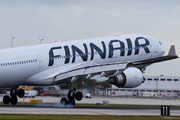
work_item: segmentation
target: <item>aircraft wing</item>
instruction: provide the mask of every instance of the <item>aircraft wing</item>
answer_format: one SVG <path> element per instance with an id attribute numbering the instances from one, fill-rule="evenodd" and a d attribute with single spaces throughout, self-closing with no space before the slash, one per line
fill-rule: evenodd
<path id="1" fill-rule="evenodd" d="M 137 67 L 144 67 L 154 63 L 162 62 L 165 61 L 179 58 L 176 54 L 175 47 L 176 46 L 172 45 L 167 56 L 164 56 L 150 59 L 138 61 L 136 61 L 132 63 L 131 64 L 130 66 L 134 67 L 132 66 Z"/>
<path id="2" fill-rule="evenodd" d="M 58 84 L 62 84 L 70 82 L 73 82 L 81 78 L 82 77 L 84 77 L 84 79 L 89 79 L 95 76 L 95 75 L 106 76 L 118 75 L 124 71 L 127 67 L 128 63 L 124 62 L 125 63 L 118 63 L 100 64 L 96 64 L 92 62 L 91 63 L 87 62 L 88 63 L 69 65 L 70 66 L 65 66 L 65 68 L 59 67 L 50 69 L 36 74 L 26 80 L 26 82 L 27 84 L 29 80 L 32 84 L 33 80 L 36 85 L 37 81 L 42 81 L 46 82 L 51 81 L 54 83 L 58 82 Z"/>
<path id="3" fill-rule="evenodd" d="M 96 75 L 100 75 L 102 78 L 102 76 L 117 75 L 121 73 L 126 69 L 127 65 L 127 63 L 115 63 L 113 64 L 109 64 L 97 65 L 87 66 L 83 68 L 79 68 L 66 71 L 59 74 L 55 77 L 54 82 L 56 82 L 62 79 L 71 78 L 71 82 L 73 82 L 80 78 L 82 76 L 86 76 L 86 79 L 89 79 Z"/>

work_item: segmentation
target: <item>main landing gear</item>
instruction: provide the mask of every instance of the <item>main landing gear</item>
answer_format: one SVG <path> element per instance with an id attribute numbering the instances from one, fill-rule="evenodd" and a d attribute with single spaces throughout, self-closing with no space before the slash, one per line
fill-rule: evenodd
<path id="1" fill-rule="evenodd" d="M 6 104 L 6 105 L 9 104 L 10 101 L 12 105 L 16 105 L 18 100 L 17 98 L 17 95 L 18 97 L 23 98 L 24 97 L 24 90 L 22 89 L 17 90 L 17 88 L 13 88 L 10 90 L 10 96 L 9 95 L 6 95 L 3 97 L 3 103 Z M 11 96 L 11 97 L 10 97 Z"/>
<path id="2" fill-rule="evenodd" d="M 67 98 L 63 98 L 60 100 L 60 103 L 64 103 L 66 106 L 67 104 L 71 104 L 75 106 L 75 98 L 77 101 L 81 101 L 83 97 L 83 95 L 82 92 L 78 91 L 77 93 L 74 87 L 73 90 L 69 90 L 68 94 L 67 94 Z M 68 99 L 67 99 L 68 98 Z"/>

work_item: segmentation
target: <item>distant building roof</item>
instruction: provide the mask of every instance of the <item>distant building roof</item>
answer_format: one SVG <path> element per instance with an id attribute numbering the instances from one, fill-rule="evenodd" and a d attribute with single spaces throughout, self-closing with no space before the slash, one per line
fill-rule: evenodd
<path id="1" fill-rule="evenodd" d="M 133 88 L 128 88 L 126 89 L 132 90 L 163 90 L 176 91 L 180 91 L 180 77 L 170 76 L 164 76 L 160 75 L 162 76 L 145 76 L 145 80 L 146 79 L 144 83 L 142 83 L 139 87 Z M 117 87 L 113 85 L 112 87 L 113 89 L 117 89 Z M 121 89 L 125 89 L 126 88 L 119 88 Z"/>

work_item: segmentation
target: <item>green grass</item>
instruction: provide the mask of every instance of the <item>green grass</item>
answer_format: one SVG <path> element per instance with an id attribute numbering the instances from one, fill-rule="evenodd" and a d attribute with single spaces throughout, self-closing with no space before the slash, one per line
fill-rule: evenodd
<path id="1" fill-rule="evenodd" d="M 35 103 L 29 103 L 25 102 L 24 105 L 35 105 Z M 23 105 L 23 103 L 21 102 L 19 102 L 15 105 Z M 4 105 L 5 104 L 1 102 L 0 105 Z M 10 103 L 7 105 L 12 105 Z"/>
<path id="2" fill-rule="evenodd" d="M 91 119 L 96 120 L 180 120 L 180 117 L 168 117 L 152 116 L 111 116 L 97 115 L 93 115 L 95 116 L 91 115 L 92 116 L 88 115 L 38 115 L 24 114 L 26 115 L 22 114 L 10 114 L 12 115 L 8 114 L 1 114 L 0 117 L 1 120 L 93 120 Z"/>

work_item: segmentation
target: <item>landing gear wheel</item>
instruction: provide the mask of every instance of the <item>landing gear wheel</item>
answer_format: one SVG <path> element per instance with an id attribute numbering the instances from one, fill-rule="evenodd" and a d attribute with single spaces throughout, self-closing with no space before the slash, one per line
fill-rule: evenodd
<path id="1" fill-rule="evenodd" d="M 69 90 L 69 91 L 67 95 L 68 100 L 66 98 L 62 98 L 61 101 L 66 101 L 67 100 L 67 104 L 73 104 L 71 105 L 75 106 L 75 99 L 78 101 L 82 100 L 83 96 L 82 92 L 78 91 L 77 93 L 76 90 L 77 89 L 70 87 L 73 89 Z M 76 91 L 76 95 L 75 93 Z"/>
<path id="2" fill-rule="evenodd" d="M 73 104 L 71 105 L 75 106 L 75 100 L 73 99 L 69 99 L 67 103 L 68 104 Z"/>
<path id="3" fill-rule="evenodd" d="M 17 103 L 17 97 L 15 96 L 16 97 L 11 97 L 11 103 L 12 105 L 16 105 Z"/>
<path id="4" fill-rule="evenodd" d="M 68 99 L 74 99 L 75 95 L 74 91 L 73 90 L 69 90 L 68 95 L 67 94 Z"/>
<path id="5" fill-rule="evenodd" d="M 76 91 L 75 98 L 77 101 L 81 101 L 83 97 L 83 96 L 82 92 L 78 91 L 77 93 Z"/>
<path id="6" fill-rule="evenodd" d="M 10 101 L 10 97 L 7 95 L 6 94 L 3 98 L 3 103 L 7 105 L 7 103 L 8 105 Z"/>
<path id="7" fill-rule="evenodd" d="M 25 93 L 23 89 L 20 89 L 17 91 L 18 97 L 23 98 L 24 97 L 24 93 Z"/>
<path id="8" fill-rule="evenodd" d="M 13 97 L 15 97 L 17 94 L 17 89 L 16 88 L 12 88 L 10 91 L 10 95 Z"/>
<path id="9" fill-rule="evenodd" d="M 66 105 L 68 101 L 67 102 L 67 98 L 63 98 L 60 100 L 60 104 L 61 103 Z"/>

